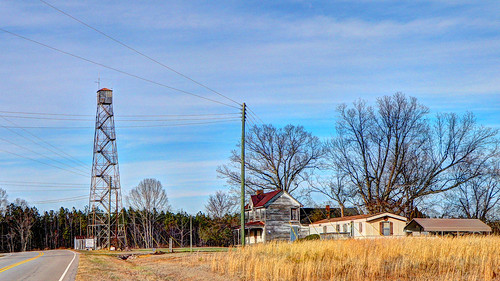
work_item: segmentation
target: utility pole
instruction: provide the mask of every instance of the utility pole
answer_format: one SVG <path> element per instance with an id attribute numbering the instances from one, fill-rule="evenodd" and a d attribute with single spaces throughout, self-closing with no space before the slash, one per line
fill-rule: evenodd
<path id="1" fill-rule="evenodd" d="M 241 148 L 241 204 L 240 225 L 241 223 L 240 232 L 241 246 L 245 246 L 245 134 L 246 112 L 246 105 L 247 104 L 243 103 L 242 108 L 242 125 Z"/>

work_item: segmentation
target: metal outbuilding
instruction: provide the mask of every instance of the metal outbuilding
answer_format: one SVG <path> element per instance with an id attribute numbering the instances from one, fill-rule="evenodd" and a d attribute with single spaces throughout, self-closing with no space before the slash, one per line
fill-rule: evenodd
<path id="1" fill-rule="evenodd" d="M 492 231 L 491 227 L 486 224 L 480 220 L 476 219 L 451 219 L 429 218 L 414 218 L 404 229 L 404 231 L 414 236 L 433 234 L 441 235 L 448 234 L 456 235 L 465 234 L 488 234 Z"/>

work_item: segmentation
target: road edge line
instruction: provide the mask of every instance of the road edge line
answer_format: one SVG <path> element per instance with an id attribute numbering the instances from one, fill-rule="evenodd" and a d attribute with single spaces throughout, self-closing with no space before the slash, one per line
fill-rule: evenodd
<path id="1" fill-rule="evenodd" d="M 75 255 L 74 256 L 73 258 L 69 264 L 59 280 L 57 281 L 62 281 L 67 273 L 69 269 L 76 257 L 76 252 L 70 251 L 71 252 Z"/>

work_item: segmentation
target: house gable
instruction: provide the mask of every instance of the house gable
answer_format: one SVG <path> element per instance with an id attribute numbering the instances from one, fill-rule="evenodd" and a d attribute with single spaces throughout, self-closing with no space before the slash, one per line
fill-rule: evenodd
<path id="1" fill-rule="evenodd" d="M 390 213 L 387 212 L 383 213 L 377 214 L 367 218 L 366 220 L 369 221 L 375 220 L 387 217 L 393 218 L 397 220 L 405 221 L 405 223 L 408 219 L 405 217 Z"/>
<path id="2" fill-rule="evenodd" d="M 298 207 L 302 207 L 302 204 L 299 202 L 294 198 L 287 192 L 285 191 L 280 191 L 282 192 L 276 194 L 273 198 L 269 199 L 264 205 L 265 208 L 267 208 L 272 204 L 276 202 L 277 200 L 282 201 L 284 201 L 280 204 L 284 204 L 286 202 L 287 202 L 291 205 L 290 206 Z"/>

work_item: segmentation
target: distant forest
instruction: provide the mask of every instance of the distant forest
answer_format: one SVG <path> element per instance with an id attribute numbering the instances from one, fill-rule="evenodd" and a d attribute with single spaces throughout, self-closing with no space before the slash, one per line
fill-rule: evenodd
<path id="1" fill-rule="evenodd" d="M 17 200 L 7 206 L 0 217 L 0 252 L 7 252 L 67 248 L 72 248 L 74 244 L 74 238 L 78 236 L 86 236 L 88 220 L 87 211 L 61 208 L 57 211 L 50 211 L 41 213 L 34 207 L 29 207 L 24 200 Z M 192 217 L 193 237 L 193 246 L 228 246 L 234 243 L 233 230 L 240 220 L 235 216 L 227 215 L 223 217 L 213 219 L 200 212 Z M 168 247 L 169 237 L 173 238 L 175 248 L 189 246 L 190 222 L 190 215 L 184 212 L 173 213 L 169 212 L 160 212 L 155 217 L 157 218 L 153 225 L 153 247 Z M 127 243 L 130 248 L 146 248 L 145 239 L 141 236 L 142 232 L 140 228 L 141 222 L 139 213 L 131 209 L 123 209 L 126 226 Z"/>

